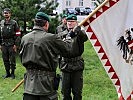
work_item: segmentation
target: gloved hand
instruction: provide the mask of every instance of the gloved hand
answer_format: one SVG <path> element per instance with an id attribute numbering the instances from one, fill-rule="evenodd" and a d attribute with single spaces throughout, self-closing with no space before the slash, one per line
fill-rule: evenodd
<path id="1" fill-rule="evenodd" d="M 77 33 L 81 31 L 81 27 L 80 26 L 76 26 L 76 28 L 74 28 L 74 32 Z"/>
<path id="2" fill-rule="evenodd" d="M 75 32 L 71 31 L 67 34 L 72 38 L 76 36 Z"/>

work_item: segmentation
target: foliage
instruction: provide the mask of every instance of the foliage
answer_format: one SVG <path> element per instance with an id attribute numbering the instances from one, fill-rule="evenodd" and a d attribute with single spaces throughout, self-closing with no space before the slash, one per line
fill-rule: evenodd
<path id="1" fill-rule="evenodd" d="M 41 4 L 45 5 L 44 6 L 40 6 L 39 11 L 43 11 L 44 12 L 47 14 L 52 15 L 53 14 L 53 10 L 55 10 L 58 6 L 59 4 L 54 2 L 53 0 L 51 2 L 46 0 L 43 0 Z M 56 28 L 59 23 L 58 18 L 60 16 L 57 15 L 54 17 L 51 16 L 51 20 L 49 30 L 50 33 L 55 33 Z"/>
<path id="2" fill-rule="evenodd" d="M 34 4 L 39 2 L 37 0 L 33 1 L 35 0 L 5 0 L 0 2 L 4 3 L 3 4 L 3 9 L 7 7 L 11 9 L 12 13 L 12 15 L 13 19 L 17 20 L 21 27 L 22 26 L 24 30 L 24 32 L 26 32 L 26 22 L 31 22 L 34 17 L 34 16 L 37 11 L 37 9 L 35 9 Z"/>
<path id="3" fill-rule="evenodd" d="M 51 2 L 48 0 L 3 0 L 3 1 L 1 0 L 0 3 L 1 6 L 2 4 L 1 9 L 1 10 L 5 8 L 6 7 L 10 8 L 12 12 L 12 18 L 18 21 L 19 24 L 22 28 L 24 32 L 24 34 L 27 33 L 26 28 L 29 27 L 33 27 L 33 20 L 35 15 L 38 11 L 42 11 L 48 14 L 50 13 L 48 12 L 52 12 L 58 5 L 58 3 L 55 4 L 53 1 L 53 0 Z M 52 30 L 50 30 L 53 34 L 54 32 L 54 31 L 58 24 L 58 17 L 57 15 L 54 19 L 53 17 L 51 23 L 53 24 L 54 22 L 54 25 L 50 25 L 52 26 Z M 28 24 L 30 26 L 27 26 L 27 22 Z M 42 4 L 43 6 L 43 7 L 41 6 Z"/>

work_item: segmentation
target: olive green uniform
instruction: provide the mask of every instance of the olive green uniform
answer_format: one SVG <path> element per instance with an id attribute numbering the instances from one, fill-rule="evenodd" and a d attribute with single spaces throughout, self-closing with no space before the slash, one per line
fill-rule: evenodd
<path id="1" fill-rule="evenodd" d="M 64 24 L 59 25 L 56 29 L 56 34 L 57 34 L 66 30 L 67 28 L 68 27 Z"/>
<path id="2" fill-rule="evenodd" d="M 4 63 L 7 74 L 10 74 L 9 70 L 11 69 L 11 71 L 12 69 L 14 74 L 14 70 L 17 68 L 15 67 L 16 65 L 15 52 L 13 48 L 14 45 L 16 45 L 17 34 L 15 33 L 19 32 L 19 27 L 16 21 L 11 19 L 7 22 L 4 20 L 3 19 L 0 23 L 1 28 L 0 33 L 0 43 L 2 47 L 1 49 L 2 51 L 2 56 Z"/>
<path id="3" fill-rule="evenodd" d="M 61 89 L 63 96 L 63 100 L 72 100 L 71 93 L 72 90 L 73 96 L 73 100 L 82 100 L 82 94 L 83 80 L 83 76 L 84 62 L 83 58 L 81 56 L 84 51 L 84 42 L 87 41 L 87 36 L 85 32 L 86 31 L 80 31 L 77 35 L 77 36 L 72 37 L 73 42 L 71 50 L 72 50 L 70 54 L 62 57 L 62 59 L 60 64 L 60 68 L 62 72 L 62 91 Z M 67 37 L 69 32 L 70 31 L 66 30 L 58 34 L 63 38 L 64 37 Z"/>
<path id="4" fill-rule="evenodd" d="M 54 78 L 56 73 L 56 69 L 58 64 L 58 55 L 60 54 L 65 56 L 69 54 L 66 54 L 70 52 L 71 45 L 70 47 L 69 39 L 67 42 L 63 42 L 60 37 L 56 34 L 47 33 L 43 28 L 35 26 L 33 29 L 33 31 L 22 37 L 21 44 L 21 48 L 20 55 L 23 66 L 26 67 L 27 72 L 26 73 L 24 77 L 24 93 L 26 94 L 37 95 L 39 96 L 37 97 L 41 99 L 34 99 L 29 98 L 32 100 L 57 100 L 57 94 L 55 89 L 54 88 Z M 70 41 L 71 43 L 71 40 Z"/>
<path id="5" fill-rule="evenodd" d="M 56 35 L 57 34 L 66 30 L 67 29 L 67 25 L 66 24 L 62 22 L 62 25 L 61 23 L 58 27 L 57 25 L 56 31 Z M 68 15 L 64 14 L 63 13 L 62 20 L 65 18 L 65 20 L 67 16 Z"/>

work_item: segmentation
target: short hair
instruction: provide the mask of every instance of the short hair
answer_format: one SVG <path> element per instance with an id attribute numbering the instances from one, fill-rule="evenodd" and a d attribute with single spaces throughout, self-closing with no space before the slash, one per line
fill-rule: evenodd
<path id="1" fill-rule="evenodd" d="M 47 21 L 48 20 L 39 19 L 35 18 L 34 23 L 34 25 L 42 27 L 45 26 L 45 25 Z"/>

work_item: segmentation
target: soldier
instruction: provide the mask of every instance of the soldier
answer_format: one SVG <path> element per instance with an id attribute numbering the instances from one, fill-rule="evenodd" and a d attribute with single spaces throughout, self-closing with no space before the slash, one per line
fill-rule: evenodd
<path id="1" fill-rule="evenodd" d="M 61 62 L 60 63 L 60 68 L 62 72 L 62 87 L 61 91 L 63 95 L 63 100 L 72 100 L 71 93 L 72 91 L 73 96 L 73 100 L 82 100 L 82 95 L 83 79 L 83 73 L 84 65 L 84 61 L 81 55 L 83 54 L 84 50 L 84 42 L 87 41 L 87 36 L 84 30 L 81 30 L 81 27 L 76 25 L 78 24 L 77 20 L 77 16 L 72 14 L 73 15 L 70 15 L 66 18 L 67 22 L 67 29 L 59 34 L 63 39 L 68 37 L 70 36 L 72 38 L 73 42 L 72 46 L 71 50 L 72 49 L 71 53 L 70 53 L 64 57 L 63 55 Z"/>
<path id="2" fill-rule="evenodd" d="M 66 19 L 67 15 L 65 14 L 62 16 L 61 25 L 59 25 L 56 29 L 56 34 L 57 34 L 67 29 L 66 23 Z"/>
<path id="3" fill-rule="evenodd" d="M 23 66 L 26 68 L 26 73 L 24 76 L 24 93 L 23 100 L 58 100 L 57 95 L 57 93 L 55 89 L 56 87 L 56 83 L 55 85 L 56 80 L 55 75 L 56 77 L 56 70 L 58 63 L 58 55 L 60 54 L 64 56 L 68 53 L 70 52 L 71 44 L 71 39 L 67 39 L 64 41 L 56 34 L 52 34 L 47 32 L 49 27 L 49 23 L 50 19 L 48 15 L 42 12 L 38 12 L 35 17 L 34 28 L 33 26 L 33 31 L 29 33 L 22 37 L 20 47 L 20 55 Z"/>
<path id="4" fill-rule="evenodd" d="M 3 15 L 5 19 L 0 22 L 1 29 L 0 32 L 0 34 L 1 32 L 0 37 L 1 42 L 0 40 L 2 55 L 2 56 L 6 72 L 6 74 L 2 77 L 5 78 L 12 77 L 10 78 L 15 79 L 16 60 L 15 58 L 16 48 L 17 36 L 20 36 L 20 32 L 19 27 L 16 21 L 12 19 L 11 18 L 11 10 L 9 8 L 5 8 L 3 12 Z M 10 71 L 11 68 L 11 73 Z"/>

